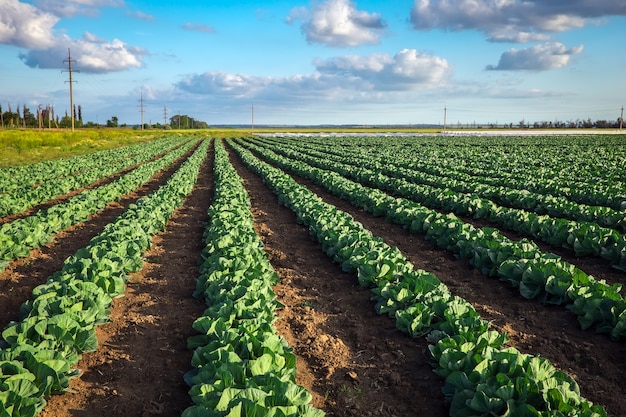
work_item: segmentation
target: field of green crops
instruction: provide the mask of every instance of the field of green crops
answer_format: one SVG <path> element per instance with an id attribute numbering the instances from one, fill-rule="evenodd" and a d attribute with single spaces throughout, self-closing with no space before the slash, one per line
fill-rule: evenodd
<path id="1" fill-rule="evenodd" d="M 188 272 L 196 277 L 182 304 L 202 303 L 202 312 L 183 328 L 162 324 L 162 338 L 148 343 L 143 355 L 160 354 L 157 366 L 168 367 L 188 396 L 152 395 L 147 388 L 140 398 L 118 387 L 107 392 L 101 414 L 127 415 L 110 402 L 113 397 L 140 405 L 137 415 L 230 416 L 440 415 L 406 410 L 419 403 L 398 390 L 381 391 L 379 399 L 403 408 L 360 414 L 374 402 L 379 379 L 369 381 L 347 368 L 341 371 L 350 378 L 326 382 L 300 378 L 300 369 L 323 367 L 308 356 L 276 323 L 291 306 L 275 291 L 291 258 L 279 258 L 265 244 L 270 232 L 261 233 L 260 213 L 271 218 L 277 208 L 259 203 L 261 193 L 269 193 L 293 214 L 293 233 L 304 233 L 328 259 L 330 267 L 298 259 L 298 265 L 314 276 L 323 268 L 369 292 L 369 308 L 388 319 L 406 341 L 423 347 L 427 362 L 414 365 L 432 374 L 428 381 L 442 397 L 432 398 L 414 388 L 419 401 L 440 401 L 449 416 L 617 416 L 626 414 L 626 388 L 620 382 L 626 372 L 626 301 L 621 290 L 626 274 L 626 135 L 510 135 L 502 136 L 443 134 L 263 134 L 228 138 L 210 133 L 192 136 L 174 135 L 0 170 L 0 292 L 2 336 L 0 340 L 0 416 L 95 415 L 77 405 L 91 401 L 87 381 L 105 378 L 107 384 L 131 378 L 122 372 L 107 376 L 107 367 L 86 367 L 85 357 L 123 357 L 125 346 L 100 341 L 101 329 L 131 318 L 115 312 L 120 299 L 134 297 L 136 280 L 158 263 L 151 251 L 179 223 L 186 221 L 203 236 L 188 247 L 199 247 L 192 264 L 174 261 L 165 279 L 175 282 Z M 206 217 L 179 219 L 200 186 L 211 196 L 197 207 Z M 41 253 L 59 246 L 71 251 L 49 271 Z M 166 346 L 185 343 L 186 351 L 170 353 L 189 360 L 183 370 L 168 359 Z M 428 245 L 428 253 L 390 241 L 401 235 Z M 341 298 L 330 307 L 313 298 L 306 301 L 308 309 L 341 311 Z M 70 236 L 97 223 L 101 225 L 79 239 Z M 35 283 L 21 271 L 46 275 Z M 350 409 L 337 405 L 341 397 L 349 397 Z M 403 376 L 391 382 L 412 389 Z M 115 205 L 120 214 L 103 220 Z M 367 368 L 386 366 L 373 359 Z M 367 348 L 353 352 L 355 362 Z M 253 187 L 252 176 L 264 185 Z M 403 357 L 411 365 L 416 358 Z"/>

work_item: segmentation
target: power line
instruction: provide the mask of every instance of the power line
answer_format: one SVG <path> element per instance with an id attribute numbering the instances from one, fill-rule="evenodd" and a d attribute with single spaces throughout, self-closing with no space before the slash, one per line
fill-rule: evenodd
<path id="1" fill-rule="evenodd" d="M 141 90 L 140 103 L 141 122 L 141 130 L 145 129 L 144 128 L 144 112 L 145 114 L 144 105 L 143 93 Z"/>
<path id="2" fill-rule="evenodd" d="M 76 61 L 71 58 L 70 48 L 68 48 L 68 56 L 67 60 L 62 61 L 65 63 L 66 61 L 68 65 L 69 79 L 69 83 L 70 101 L 71 125 L 71 129 L 73 133 L 75 126 L 74 108 L 73 101 L 73 89 L 72 85 L 74 81 L 73 82 L 72 73 L 73 75 L 72 63 Z M 79 72 L 81 71 L 75 70 L 73 72 Z"/>

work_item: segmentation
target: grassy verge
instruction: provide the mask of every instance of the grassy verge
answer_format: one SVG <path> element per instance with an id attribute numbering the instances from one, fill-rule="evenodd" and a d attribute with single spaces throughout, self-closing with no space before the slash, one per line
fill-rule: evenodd
<path id="1" fill-rule="evenodd" d="M 151 140 L 164 135 L 164 131 L 137 131 L 125 129 L 83 129 L 72 132 L 65 130 L 44 131 L 24 129 L 17 130 L 0 130 L 0 168 L 12 166 L 33 164 L 45 160 L 74 156 L 127 145 L 138 142 Z"/>

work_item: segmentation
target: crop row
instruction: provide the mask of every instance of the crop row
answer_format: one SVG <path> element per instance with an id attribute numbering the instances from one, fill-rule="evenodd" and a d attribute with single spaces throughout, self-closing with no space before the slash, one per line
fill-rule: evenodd
<path id="1" fill-rule="evenodd" d="M 451 401 L 450 416 L 457 417 L 475 415 L 562 416 L 607 416 L 602 407 L 593 405 L 580 395 L 579 388 L 572 377 L 556 369 L 547 359 L 521 353 L 514 348 L 505 346 L 507 336 L 492 330 L 467 301 L 450 294 L 449 289 L 430 273 L 415 269 L 397 249 L 389 246 L 365 229 L 348 214 L 327 203 L 283 172 L 259 160 L 248 151 L 232 144 L 248 168 L 263 178 L 264 182 L 277 194 L 280 202 L 294 211 L 300 222 L 309 227 L 310 234 L 322 245 L 322 249 L 346 271 L 356 272 L 360 283 L 373 289 L 377 302 L 376 308 L 379 313 L 386 313 L 396 318 L 397 326 L 415 336 L 425 336 L 431 344 L 430 348 L 436 373 L 445 378 L 444 393 Z"/>
<path id="2" fill-rule="evenodd" d="M 577 145 L 571 136 L 536 139 L 521 137 L 494 138 L 484 137 L 479 138 L 435 137 L 387 138 L 382 139 L 358 138 L 341 139 L 343 150 L 353 154 L 369 154 L 368 158 L 374 157 L 383 165 L 401 162 L 411 169 L 472 183 L 481 182 L 485 184 L 498 186 L 505 183 L 508 187 L 540 194 L 565 197 L 579 204 L 608 206 L 618 210 L 624 210 L 626 202 L 626 180 L 622 166 L 624 157 L 623 144 L 610 137 L 580 137 Z M 313 141 L 316 147 L 327 145 Z"/>
<path id="3" fill-rule="evenodd" d="M 325 169 L 331 169 L 346 177 L 368 186 L 379 188 L 396 196 L 408 198 L 425 206 L 431 208 L 487 220 L 524 235 L 540 239 L 554 246 L 562 247 L 575 252 L 576 256 L 599 256 L 607 259 L 614 268 L 626 271 L 626 236 L 616 230 L 600 226 L 594 222 L 569 220 L 542 215 L 522 210 L 500 206 L 492 201 L 475 194 L 462 193 L 443 187 L 416 184 L 401 178 L 390 177 L 384 174 L 388 170 L 363 158 L 344 157 L 330 158 L 321 153 L 305 154 L 295 149 L 276 146 L 270 146 L 272 150 L 293 159 L 298 159 L 315 166 Z M 626 228 L 626 212 L 615 212 L 611 217 L 614 227 Z"/>
<path id="4" fill-rule="evenodd" d="M 72 158 L 68 166 L 68 160 L 62 159 L 41 164 L 45 171 L 33 174 L 35 179 L 31 179 L 31 174 L 26 173 L 9 178 L 5 178 L 0 186 L 0 217 L 22 212 L 56 197 L 87 186 L 96 181 L 138 164 L 149 160 L 181 144 L 181 138 L 170 138 L 147 143 L 143 143 L 123 148 L 99 152 L 85 156 Z M 22 181 L 32 185 L 25 188 L 17 188 L 11 192 L 7 192 L 14 184 L 18 184 Z M 56 165 L 61 165 L 60 171 L 63 175 L 58 174 Z"/>
<path id="5" fill-rule="evenodd" d="M 598 281 L 574 266 L 562 260 L 555 255 L 541 252 L 533 242 L 524 239 L 518 242 L 512 241 L 493 228 L 477 228 L 462 221 L 452 214 L 442 214 L 407 199 L 393 197 L 379 190 L 366 187 L 347 179 L 332 171 L 313 167 L 303 162 L 287 158 L 269 150 L 253 146 L 246 142 L 246 146 L 251 148 L 276 165 L 310 179 L 356 206 L 376 215 L 385 215 L 388 220 L 402 225 L 413 233 L 420 233 L 440 247 L 454 252 L 459 258 L 468 259 L 473 266 L 489 276 L 498 276 L 518 289 L 522 296 L 529 299 L 540 298 L 544 303 L 565 304 L 576 314 L 583 330 L 595 325 L 598 332 L 610 333 L 612 338 L 618 339 L 626 336 L 626 302 L 619 292 L 622 285 L 608 285 L 603 280 Z"/>
<path id="6" fill-rule="evenodd" d="M 2 193 L 11 193 L 37 187 L 46 182 L 74 175 L 86 169 L 91 169 L 113 163 L 123 159 L 127 159 L 144 152 L 145 148 L 152 145 L 162 146 L 169 142 L 173 145 L 181 140 L 173 137 L 165 137 L 156 140 L 151 143 L 145 142 L 111 149 L 103 150 L 66 158 L 51 159 L 29 165 L 16 166 L 0 169 L 0 189 Z"/>
<path id="7" fill-rule="evenodd" d="M 96 213 L 104 208 L 110 203 L 117 200 L 124 195 L 136 189 L 146 182 L 156 173 L 162 170 L 184 155 L 193 146 L 195 142 L 188 142 L 183 145 L 155 160 L 143 164 L 115 180 L 102 186 L 86 190 L 68 199 L 64 202 L 41 210 L 30 216 L 17 219 L 11 222 L 0 225 L 0 273 L 10 261 L 22 257 L 28 257 L 31 249 L 39 248 L 49 242 L 55 234 L 73 225 L 88 220 L 89 216 Z"/>
<path id="8" fill-rule="evenodd" d="M 295 383 L 295 357 L 285 340 L 276 334 L 273 324 L 275 317 L 274 310 L 280 307 L 272 288 L 279 280 L 263 250 L 263 244 L 255 233 L 249 198 L 242 181 L 228 161 L 228 155 L 221 141 L 216 139 L 214 168 L 215 196 L 209 211 L 210 223 L 205 232 L 205 242 L 195 296 L 206 301 L 208 308 L 192 325 L 200 334 L 188 338 L 188 347 L 193 348 L 192 369 L 184 377 L 191 387 L 190 394 L 195 404 L 184 411 L 183 417 L 206 416 L 285 416 L 320 417 L 325 414 L 309 405 L 312 397 L 308 391 Z"/>
<path id="9" fill-rule="evenodd" d="M 374 175 L 383 175 L 389 184 L 390 189 L 396 188 L 400 192 L 408 187 L 407 193 L 414 194 L 422 200 L 429 198 L 436 201 L 447 195 L 457 195 L 473 203 L 468 212 L 488 218 L 491 211 L 499 212 L 509 207 L 522 210 L 520 216 L 532 215 L 528 211 L 571 220 L 596 223 L 601 226 L 613 228 L 620 232 L 626 232 L 626 214 L 621 207 L 617 209 L 603 206 L 592 206 L 583 204 L 550 194 L 546 195 L 529 191 L 530 187 L 516 183 L 514 189 L 510 180 L 498 179 L 485 184 L 484 178 L 467 174 L 462 179 L 451 178 L 436 165 L 438 161 L 426 164 L 402 159 L 396 155 L 393 160 L 364 152 L 360 153 L 352 151 L 348 153 L 344 149 L 330 145 L 313 147 L 297 144 L 287 145 L 274 141 L 274 148 L 278 148 L 283 152 L 297 152 L 310 163 L 319 160 L 331 160 L 345 166 L 345 170 L 351 172 L 362 181 Z M 545 217 L 533 216 L 539 222 Z M 621 194 L 626 191 L 621 187 Z M 303 148 L 307 149 L 303 156 Z M 556 244 L 568 243 L 560 241 Z M 616 201 L 621 199 L 618 194 Z"/>
<path id="10" fill-rule="evenodd" d="M 108 322 L 112 298 L 123 296 L 128 273 L 140 270 L 143 264 L 142 253 L 150 247 L 152 236 L 164 228 L 167 221 L 176 208 L 180 206 L 195 184 L 199 169 L 207 154 L 208 142 L 204 141 L 198 148 L 164 185 L 135 204 L 131 204 L 126 211 L 74 255 L 65 260 L 62 268 L 51 276 L 47 282 L 33 289 L 33 299 L 26 302 L 21 307 L 19 321 L 10 323 L 4 330 L 0 342 L 0 416 L 26 417 L 35 416 L 44 406 L 49 395 L 67 391 L 70 379 L 81 372 L 74 368 L 82 354 L 96 349 L 95 326 Z"/>

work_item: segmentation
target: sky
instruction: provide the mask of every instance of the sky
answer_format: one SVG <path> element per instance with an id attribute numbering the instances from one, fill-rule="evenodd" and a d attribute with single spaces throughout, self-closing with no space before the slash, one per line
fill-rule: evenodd
<path id="1" fill-rule="evenodd" d="M 73 103 L 81 106 L 83 120 L 103 124 L 114 116 L 126 124 L 159 123 L 181 113 L 213 125 L 235 124 L 278 125 L 359 124 L 369 125 L 422 124 L 495 124 L 543 121 L 617 120 L 626 101 L 626 0 L 390 0 L 385 2 L 364 0 L 229 1 L 195 0 L 0 0 L 0 103 L 3 109 L 52 105 L 59 116 L 70 109 L 68 53 L 72 55 Z"/>

